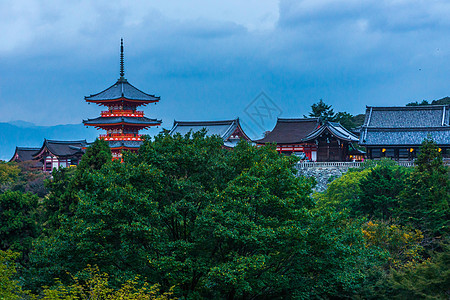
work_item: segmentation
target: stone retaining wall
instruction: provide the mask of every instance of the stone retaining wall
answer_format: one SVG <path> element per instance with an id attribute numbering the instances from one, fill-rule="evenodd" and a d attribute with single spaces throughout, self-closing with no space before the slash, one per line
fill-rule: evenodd
<path id="1" fill-rule="evenodd" d="M 312 176 L 316 178 L 317 184 L 314 190 L 320 192 L 325 191 L 329 183 L 335 179 L 340 177 L 350 169 L 361 166 L 357 163 L 300 163 L 295 167 L 298 171 L 297 175 L 309 177 Z"/>
<path id="2" fill-rule="evenodd" d="M 315 191 L 321 192 L 326 190 L 328 184 L 335 179 L 341 176 L 349 170 L 349 168 L 357 168 L 361 167 L 362 162 L 301 162 L 296 165 L 296 168 L 298 171 L 297 175 L 302 175 L 308 177 L 313 176 L 317 179 L 317 184 L 315 188 Z M 398 161 L 397 164 L 404 167 L 413 167 L 415 162 L 411 161 Z M 450 159 L 444 159 L 444 165 L 450 166 Z"/>

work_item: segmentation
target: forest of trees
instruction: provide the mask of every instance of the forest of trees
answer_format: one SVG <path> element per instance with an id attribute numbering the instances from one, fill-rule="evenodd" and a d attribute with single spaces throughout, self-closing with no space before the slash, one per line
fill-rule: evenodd
<path id="1" fill-rule="evenodd" d="M 241 141 L 233 151 L 222 149 L 222 139 L 200 132 L 185 136 L 161 134 L 152 139 L 146 139 L 138 154 L 127 153 L 123 162 L 113 161 L 107 143 L 98 139 L 87 151 L 78 167 L 54 170 L 51 179 L 13 163 L 0 163 L 0 299 L 327 299 L 448 299 L 450 295 L 449 200 L 450 183 L 448 171 L 433 140 L 424 140 L 415 168 L 404 168 L 389 160 L 368 161 L 360 168 L 351 170 L 331 183 L 324 193 L 313 193 L 314 179 L 295 176 L 295 158 L 279 155 L 272 146 L 258 148 Z"/>

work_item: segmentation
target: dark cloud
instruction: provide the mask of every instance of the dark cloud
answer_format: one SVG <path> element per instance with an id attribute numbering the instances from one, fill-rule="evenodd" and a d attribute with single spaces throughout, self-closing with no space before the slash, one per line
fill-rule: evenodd
<path id="1" fill-rule="evenodd" d="M 444 1 L 382 1 L 282 0 L 279 4 L 279 18 L 273 27 L 267 26 L 262 30 L 247 27 L 245 20 L 219 18 L 220 12 L 210 16 L 176 18 L 141 2 L 128 4 L 124 1 L 116 5 L 104 0 L 55 6 L 35 6 L 25 12 L 17 9 L 11 10 L 0 4 L 1 30 L 5 31 L 5 43 L 0 48 L 0 120 L 23 119 L 40 124 L 75 123 L 84 118 L 97 116 L 101 108 L 85 104 L 83 96 L 100 91 L 114 82 L 118 75 L 119 40 L 122 36 L 125 40 L 126 76 L 133 84 L 147 92 L 161 95 L 162 102 L 145 110 L 149 116 L 163 118 L 165 128 L 170 126 L 172 119 L 204 119 L 227 118 L 243 115 L 244 108 L 263 90 L 280 106 L 284 116 L 300 116 L 307 113 L 311 104 L 321 98 L 338 109 L 358 113 L 363 112 L 365 105 L 402 105 L 408 101 L 443 97 L 449 94 L 446 74 L 450 71 L 449 7 Z"/>

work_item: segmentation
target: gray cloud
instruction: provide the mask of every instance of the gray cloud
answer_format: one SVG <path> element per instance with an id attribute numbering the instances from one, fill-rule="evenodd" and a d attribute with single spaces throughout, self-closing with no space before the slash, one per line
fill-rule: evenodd
<path id="1" fill-rule="evenodd" d="M 448 95 L 448 85 L 444 79 L 450 68 L 448 35 L 450 6 L 445 1 L 384 1 L 280 0 L 278 10 L 271 0 L 241 4 L 236 1 L 221 5 L 203 0 L 195 0 L 191 6 L 176 2 L 171 3 L 140 1 L 15 1 L 12 7 L 0 2 L 0 28 L 4 33 L 4 43 L 0 44 L 0 66 L 4 72 L 0 76 L 0 120 L 6 120 L 16 113 L 33 122 L 51 124 L 67 122 L 77 122 L 83 118 L 95 116 L 101 109 L 84 104 L 83 96 L 97 92 L 113 83 L 118 75 L 118 45 L 120 37 L 125 37 L 126 75 L 133 84 L 146 91 L 162 96 L 162 102 L 150 108 L 149 114 L 167 119 L 187 119 L 236 117 L 262 89 L 275 99 L 287 116 L 305 115 L 311 104 L 321 98 L 341 109 L 356 113 L 362 112 L 365 105 L 403 104 L 407 101 L 443 97 Z"/>

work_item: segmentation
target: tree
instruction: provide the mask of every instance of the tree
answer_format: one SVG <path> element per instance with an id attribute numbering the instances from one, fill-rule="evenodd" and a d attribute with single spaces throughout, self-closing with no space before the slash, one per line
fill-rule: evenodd
<path id="1" fill-rule="evenodd" d="M 92 144 L 87 148 L 86 153 L 82 157 L 81 161 L 77 169 L 81 172 L 88 169 L 98 170 L 106 163 L 111 161 L 112 159 L 111 151 L 107 141 L 100 139 L 96 139 L 93 144 Z"/>
<path id="2" fill-rule="evenodd" d="M 318 205 L 321 207 L 332 207 L 339 211 L 347 209 L 352 216 L 358 215 L 354 211 L 354 209 L 359 202 L 359 198 L 361 193 L 360 186 L 360 181 L 366 177 L 370 171 L 369 169 L 357 170 L 359 169 L 351 169 L 340 177 L 331 182 L 323 193 L 316 193 L 315 196 L 318 200 Z"/>
<path id="3" fill-rule="evenodd" d="M 14 278 L 17 273 L 15 261 L 21 254 L 10 250 L 6 251 L 0 250 L 0 298 L 13 300 L 18 299 L 25 299 L 26 294 L 22 289 L 18 281 Z"/>
<path id="4" fill-rule="evenodd" d="M 43 206 L 44 210 L 43 212 L 44 218 L 43 227 L 45 228 L 46 232 L 58 229 L 63 221 L 74 214 L 78 200 L 77 192 L 78 190 L 75 183 L 81 180 L 80 178 L 75 179 L 75 176 L 82 177 L 74 168 L 60 168 L 54 170 L 52 173 L 52 180 L 47 181 L 46 185 L 50 192 L 43 200 Z"/>
<path id="5" fill-rule="evenodd" d="M 323 121 L 327 121 L 338 122 L 344 127 L 349 130 L 350 130 L 357 126 L 361 125 L 364 121 L 364 115 L 358 115 L 356 119 L 352 114 L 345 112 L 341 112 L 335 113 L 331 105 L 325 104 L 321 98 L 318 103 L 314 103 L 311 107 L 311 112 L 309 113 L 309 117 L 318 117 Z"/>
<path id="6" fill-rule="evenodd" d="M 436 144 L 431 138 L 426 138 L 422 144 L 419 155 L 416 161 L 416 165 L 407 182 L 406 188 L 401 195 L 401 205 L 403 222 L 413 224 L 413 226 L 422 230 L 427 236 L 432 237 L 443 235 L 448 235 L 448 228 L 450 213 L 449 209 L 450 185 L 448 170 L 443 164 L 442 157 Z"/>
<path id="7" fill-rule="evenodd" d="M 355 205 L 353 209 L 356 214 L 368 215 L 369 217 L 378 219 L 387 220 L 399 214 L 399 194 L 404 191 L 407 177 L 407 169 L 403 167 L 384 165 L 377 165 L 369 171 L 366 177 L 361 179 L 359 183 L 359 191 L 360 189 L 359 201 Z"/>
<path id="8" fill-rule="evenodd" d="M 88 173 L 94 170 L 99 170 L 106 164 L 111 163 L 112 159 L 111 151 L 106 141 L 97 138 L 94 143 L 90 145 L 83 156 L 79 165 L 76 169 L 72 168 L 63 168 L 55 169 L 52 174 L 52 180 L 47 182 L 47 186 L 51 192 L 43 201 L 45 211 L 44 212 L 46 221 L 44 225 L 47 230 L 53 230 L 58 229 L 63 221 L 74 214 L 79 200 L 78 191 L 86 189 L 85 178 Z"/>
<path id="9" fill-rule="evenodd" d="M 349 130 L 356 127 L 356 124 L 355 124 L 353 115 L 349 113 L 345 112 L 338 112 L 332 120 L 332 121 L 337 122 L 339 122 L 342 126 Z"/>
<path id="10" fill-rule="evenodd" d="M 418 106 L 429 105 L 431 104 L 427 101 L 425 100 L 421 100 L 423 101 L 419 103 L 418 101 L 408 103 L 408 104 L 405 105 L 407 106 Z"/>
<path id="11" fill-rule="evenodd" d="M 59 281 L 56 286 L 51 288 L 47 287 L 42 291 L 39 299 L 50 300 L 92 299 L 125 300 L 165 300 L 172 299 L 172 292 L 169 292 L 161 294 L 157 284 L 151 286 L 146 283 L 140 283 L 140 278 L 137 277 L 124 283 L 120 288 L 116 290 L 111 287 L 109 283 L 109 275 L 105 273 L 100 273 L 98 266 L 88 266 L 84 271 L 83 277 L 72 277 L 72 284 L 66 285 Z"/>
<path id="12" fill-rule="evenodd" d="M 11 188 L 12 184 L 16 181 L 18 176 L 20 172 L 20 170 L 16 164 L 8 163 L 7 163 L 0 161 L 0 191 L 2 192 L 7 190 Z"/>
<path id="13" fill-rule="evenodd" d="M 128 154 L 122 163 L 109 163 L 97 170 L 91 169 L 83 173 L 83 188 L 76 191 L 78 202 L 71 217 L 64 219 L 60 227 L 51 234 L 38 240 L 32 257 L 33 265 L 29 280 L 31 287 L 37 288 L 57 277 L 66 285 L 71 279 L 66 270 L 79 277 L 87 265 L 97 265 L 100 271 L 111 275 L 111 286 L 115 289 L 138 275 L 147 282 L 160 284 L 163 292 L 172 288 L 175 296 L 190 298 L 227 298 L 284 297 L 291 295 L 301 298 L 348 296 L 357 292 L 364 283 L 367 269 L 371 263 L 373 249 L 365 247 L 360 223 L 349 221 L 346 214 L 323 209 L 316 209 L 314 201 L 310 198 L 312 183 L 310 179 L 294 176 L 294 158 L 279 155 L 273 147 L 254 147 L 242 141 L 232 152 L 222 148 L 223 142 L 218 136 L 206 137 L 204 131 L 184 136 L 163 134 L 153 140 L 146 139 L 138 154 Z"/>
<path id="14" fill-rule="evenodd" d="M 28 254 L 31 249 L 33 239 L 38 236 L 40 229 L 37 222 L 37 215 L 38 197 L 30 193 L 25 194 L 18 192 L 7 191 L 0 195 L 0 250 L 11 250 L 21 252 L 22 256 L 21 263 L 27 263 L 28 259 Z"/>
<path id="15" fill-rule="evenodd" d="M 389 278 L 389 282 L 392 288 L 390 298 L 397 299 L 448 299 L 450 292 L 450 248 L 448 244 L 442 245 L 443 251 L 433 254 L 431 258 L 420 263 L 418 262 L 407 265 L 399 270 L 393 270 L 392 274 Z"/>
<path id="16" fill-rule="evenodd" d="M 315 103 L 311 106 L 311 110 L 313 110 L 309 113 L 309 117 L 318 117 L 322 119 L 324 121 L 333 121 L 335 116 L 334 110 L 331 107 L 331 105 L 327 105 L 321 98 L 319 102 Z"/>

